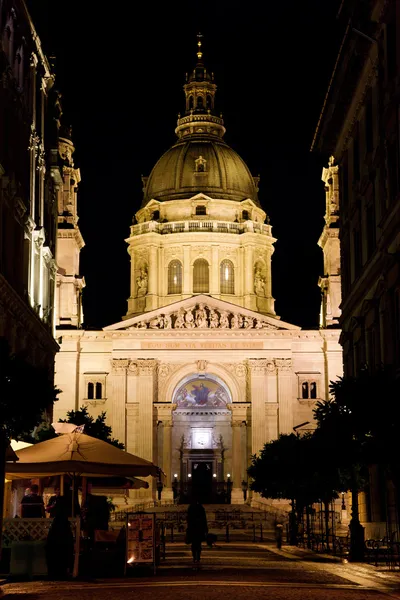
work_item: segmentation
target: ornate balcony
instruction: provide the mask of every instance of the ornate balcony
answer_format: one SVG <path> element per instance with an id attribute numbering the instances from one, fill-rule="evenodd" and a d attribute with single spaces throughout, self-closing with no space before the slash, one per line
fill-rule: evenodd
<path id="1" fill-rule="evenodd" d="M 256 233 L 264 235 L 271 236 L 271 226 L 267 224 L 261 224 L 254 221 L 234 222 L 222 221 L 189 220 L 187 221 L 180 221 L 161 223 L 154 221 L 150 221 L 131 226 L 131 236 L 136 236 L 148 233 L 155 233 L 164 235 L 181 233 L 206 232 L 236 234 L 251 233 Z"/>

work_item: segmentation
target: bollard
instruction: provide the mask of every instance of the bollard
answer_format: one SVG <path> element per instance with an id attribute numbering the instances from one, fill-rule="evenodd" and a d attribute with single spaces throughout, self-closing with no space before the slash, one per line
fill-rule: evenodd
<path id="1" fill-rule="evenodd" d="M 227 522 L 226 527 L 226 541 L 228 544 L 230 540 L 229 537 L 229 525 Z"/>
<path id="2" fill-rule="evenodd" d="M 172 522 L 171 527 L 171 543 L 175 542 L 174 541 L 174 525 Z"/>
<path id="3" fill-rule="evenodd" d="M 253 525 L 253 541 L 255 544 L 256 540 L 256 531 L 255 527 L 256 527 L 254 523 Z"/>
<path id="4" fill-rule="evenodd" d="M 260 541 L 263 542 L 263 531 L 262 522 L 260 525 Z"/>

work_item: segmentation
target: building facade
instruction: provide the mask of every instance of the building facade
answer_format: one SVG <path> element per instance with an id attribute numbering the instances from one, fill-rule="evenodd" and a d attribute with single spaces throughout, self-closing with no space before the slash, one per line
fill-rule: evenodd
<path id="1" fill-rule="evenodd" d="M 400 51 L 400 2 L 396 0 L 372 0 L 368 2 L 342 2 L 340 16 L 343 26 L 343 38 L 313 142 L 313 148 L 332 158 L 323 173 L 324 182 L 330 176 L 340 190 L 338 208 L 340 229 L 342 298 L 340 324 L 342 331 L 340 340 L 343 347 L 345 375 L 356 375 L 365 364 L 372 371 L 382 364 L 394 366 L 400 372 L 400 193 L 399 131 Z M 362 521 L 381 522 L 385 531 L 385 496 L 392 493 L 382 485 L 383 478 L 374 467 L 371 471 L 370 492 L 362 496 Z"/>
<path id="2" fill-rule="evenodd" d="M 0 62 L 1 78 L 0 111 L 0 336 L 6 338 L 12 352 L 23 352 L 30 363 L 47 368 L 52 380 L 54 373 L 54 357 L 58 347 L 54 339 L 54 302 L 56 271 L 57 206 L 56 202 L 57 188 L 63 184 L 58 161 L 58 142 L 61 112 L 59 95 L 55 90 L 52 68 L 41 47 L 40 41 L 23 0 L 3 0 L 0 4 Z"/>
<path id="3" fill-rule="evenodd" d="M 258 182 L 239 155 L 224 142 L 225 124 L 215 108 L 216 83 L 204 65 L 200 39 L 196 66 L 184 83 L 185 109 L 176 126 L 177 141 L 158 161 L 148 178 L 143 178 L 143 202 L 134 219 L 127 242 L 131 263 L 131 289 L 127 312 L 121 321 L 96 332 L 59 328 L 62 341 L 56 364 L 56 384 L 63 392 L 55 407 L 55 418 L 64 417 L 66 411 L 86 405 L 94 416 L 105 410 L 114 436 L 124 443 L 128 451 L 160 464 L 166 475 L 163 499 L 171 500 L 178 484 L 184 502 L 192 489 L 201 489 L 204 502 L 218 501 L 230 482 L 232 503 L 243 502 L 242 481 L 247 482 L 246 470 L 253 455 L 281 433 L 292 433 L 295 426 L 312 422 L 316 400 L 328 397 L 329 381 L 342 374 L 342 359 L 338 329 L 328 328 L 306 331 L 277 317 L 272 294 L 271 261 L 275 242 L 269 220 L 258 199 Z M 131 491 L 130 501 L 155 498 L 156 489 Z M 337 294 L 330 292 L 331 321 L 337 317 Z M 331 251 L 329 244 L 323 244 L 328 261 Z M 59 257 L 58 263 L 61 270 L 67 257 Z"/>

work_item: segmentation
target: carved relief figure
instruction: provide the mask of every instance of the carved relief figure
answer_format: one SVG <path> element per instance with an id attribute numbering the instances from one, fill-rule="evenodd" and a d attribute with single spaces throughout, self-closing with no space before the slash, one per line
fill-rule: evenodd
<path id="1" fill-rule="evenodd" d="M 248 328 L 252 328 L 253 326 L 254 319 L 252 317 L 244 316 L 243 317 L 243 328 L 247 329 Z"/>
<path id="2" fill-rule="evenodd" d="M 142 296 L 146 295 L 148 286 L 148 276 L 146 268 L 145 269 L 144 267 L 140 269 L 140 273 L 136 279 L 137 289 L 137 296 Z"/>
<path id="3" fill-rule="evenodd" d="M 195 321 L 196 327 L 201 328 L 206 328 L 208 327 L 207 314 L 204 307 L 204 304 L 200 303 L 198 308 L 195 312 Z"/>
<path id="4" fill-rule="evenodd" d="M 182 307 L 181 307 L 178 312 L 177 317 L 175 323 L 175 328 L 183 328 L 185 325 L 185 309 Z"/>
<path id="5" fill-rule="evenodd" d="M 170 329 L 172 328 L 172 324 L 171 315 L 167 315 L 167 314 L 163 316 L 163 328 L 166 329 Z"/>
<path id="6" fill-rule="evenodd" d="M 191 309 L 187 309 L 185 315 L 185 327 L 188 328 L 194 328 L 195 326 L 194 317 L 192 312 L 193 308 L 189 308 Z"/>
<path id="7" fill-rule="evenodd" d="M 220 318 L 220 328 L 229 328 L 229 324 L 228 313 L 227 311 L 221 311 Z"/>
<path id="8" fill-rule="evenodd" d="M 243 323 L 243 319 L 242 315 L 238 314 L 234 313 L 236 314 L 233 314 L 231 322 L 231 328 L 233 329 L 237 329 L 242 327 Z"/>
<path id="9" fill-rule="evenodd" d="M 158 328 L 162 328 L 163 326 L 163 320 L 161 316 L 157 316 L 150 320 L 149 324 L 149 328 L 155 329 Z"/>
<path id="10" fill-rule="evenodd" d="M 257 267 L 255 272 L 254 281 L 254 290 L 257 296 L 265 296 L 265 280 L 263 276 L 262 275 L 260 268 Z"/>
<path id="11" fill-rule="evenodd" d="M 219 316 L 217 312 L 213 309 L 211 307 L 210 312 L 209 318 L 210 320 L 210 328 L 218 328 L 219 326 Z"/>

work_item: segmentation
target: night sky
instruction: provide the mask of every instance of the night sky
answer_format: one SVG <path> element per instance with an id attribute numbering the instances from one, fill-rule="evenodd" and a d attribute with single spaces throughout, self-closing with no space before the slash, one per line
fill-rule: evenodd
<path id="1" fill-rule="evenodd" d="M 98 328 L 120 320 L 126 312 L 129 293 L 129 258 L 124 240 L 128 236 L 133 214 L 139 209 L 142 197 L 141 175 L 148 175 L 158 159 L 174 142 L 177 115 L 184 110 L 183 86 L 186 72 L 195 66 L 196 32 L 204 33 L 204 61 L 208 70 L 214 71 L 217 85 L 217 107 L 223 114 L 227 131 L 225 139 L 247 163 L 253 175 L 261 175 L 259 199 L 271 220 L 274 236 L 278 238 L 273 259 L 272 281 L 277 313 L 285 320 L 309 328 L 317 327 L 320 299 L 318 276 L 323 273 L 322 252 L 316 244 L 323 227 L 325 200 L 320 174 L 327 157 L 310 153 L 310 147 L 339 45 L 339 34 L 336 16 L 339 0 L 288 0 L 275 3 L 264 0 L 160 3 L 131 1 L 102 3 L 91 0 L 27 0 L 46 54 L 56 56 L 56 85 L 63 95 L 64 124 L 72 124 L 76 166 L 81 168 L 82 181 L 79 188 L 79 223 L 86 245 L 81 254 L 81 272 L 87 281 L 84 296 L 85 328 Z"/>

